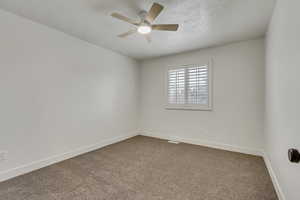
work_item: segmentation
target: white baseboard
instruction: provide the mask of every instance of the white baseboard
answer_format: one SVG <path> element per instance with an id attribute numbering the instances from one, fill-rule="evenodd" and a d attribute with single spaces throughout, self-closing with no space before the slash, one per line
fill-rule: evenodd
<path id="1" fill-rule="evenodd" d="M 280 185 L 277 177 L 274 171 L 269 158 L 268 159 L 268 155 L 265 153 L 264 152 L 263 156 L 265 163 L 270 175 L 272 181 L 277 194 L 279 200 L 286 200 L 286 199 Z"/>
<path id="2" fill-rule="evenodd" d="M 225 144 L 208 141 L 203 140 L 199 140 L 182 138 L 175 136 L 170 136 L 159 134 L 147 133 L 143 132 L 139 134 L 141 135 L 151 137 L 168 140 L 172 140 L 190 144 L 199 145 L 217 149 L 221 149 L 223 150 L 241 153 L 253 155 L 258 156 L 263 156 L 263 151 L 261 150 L 247 148 L 236 146 Z"/>
<path id="3" fill-rule="evenodd" d="M 121 136 L 99 142 L 95 144 L 82 147 L 79 148 L 75 150 L 58 155 L 53 156 L 43 159 L 24 165 L 5 171 L 0 172 L 0 182 L 19 176 L 33 171 L 42 168 L 62 161 L 88 152 L 116 143 L 138 135 L 139 134 L 130 134 L 122 136 Z"/>

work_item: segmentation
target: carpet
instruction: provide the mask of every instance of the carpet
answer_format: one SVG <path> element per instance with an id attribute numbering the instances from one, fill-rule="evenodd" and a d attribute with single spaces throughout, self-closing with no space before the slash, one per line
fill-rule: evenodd
<path id="1" fill-rule="evenodd" d="M 0 183 L 0 200 L 278 200 L 263 159 L 260 157 L 188 144 L 171 144 L 164 140 L 141 136 L 137 136 L 126 140 L 79 156 L 15 178 L 4 182 Z"/>

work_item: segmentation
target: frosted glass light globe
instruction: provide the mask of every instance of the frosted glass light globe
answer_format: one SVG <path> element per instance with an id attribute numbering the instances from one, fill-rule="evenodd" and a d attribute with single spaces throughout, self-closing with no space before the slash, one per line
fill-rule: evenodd
<path id="1" fill-rule="evenodd" d="M 142 34 L 149 34 L 152 30 L 151 26 L 146 25 L 142 25 L 138 27 L 138 32 Z"/>

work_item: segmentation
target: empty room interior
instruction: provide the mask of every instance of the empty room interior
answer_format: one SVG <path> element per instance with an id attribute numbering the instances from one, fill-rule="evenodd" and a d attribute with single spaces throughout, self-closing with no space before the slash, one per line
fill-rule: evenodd
<path id="1" fill-rule="evenodd" d="M 53 0 L 49 1 L 33 0 L 0 0 L 0 200 L 300 200 L 300 77 L 300 0 L 293 0 Z"/>

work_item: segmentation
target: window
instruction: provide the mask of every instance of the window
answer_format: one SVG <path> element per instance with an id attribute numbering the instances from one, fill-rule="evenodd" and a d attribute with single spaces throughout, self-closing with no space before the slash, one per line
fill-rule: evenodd
<path id="1" fill-rule="evenodd" d="M 167 109 L 180 109 L 203 110 L 211 110 L 212 106 L 211 90 L 211 68 L 209 62 L 208 64 L 196 65 L 189 65 L 169 68 L 167 72 Z"/>

